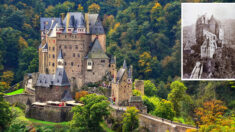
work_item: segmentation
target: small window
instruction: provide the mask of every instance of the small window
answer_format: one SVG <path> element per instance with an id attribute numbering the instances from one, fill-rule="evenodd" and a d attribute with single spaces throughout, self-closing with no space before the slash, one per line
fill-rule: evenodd
<path id="1" fill-rule="evenodd" d="M 75 57 L 75 53 L 73 53 L 73 57 Z"/>
<path id="2" fill-rule="evenodd" d="M 59 49 L 61 49 L 61 45 L 59 45 Z"/>
<path id="3" fill-rule="evenodd" d="M 78 66 L 79 68 L 79 65 Z"/>
<path id="4" fill-rule="evenodd" d="M 91 66 L 93 64 L 90 62 L 88 62 L 88 65 Z"/>
<path id="5" fill-rule="evenodd" d="M 78 45 L 75 45 L 75 49 L 78 49 Z"/>
<path id="6" fill-rule="evenodd" d="M 77 56 L 80 57 L 80 54 L 78 52 Z"/>
<path id="7" fill-rule="evenodd" d="M 67 49 L 67 45 L 65 45 L 64 48 Z"/>
<path id="8" fill-rule="evenodd" d="M 68 35 L 65 35 L 65 39 L 67 36 Z"/>
<path id="9" fill-rule="evenodd" d="M 66 56 L 65 52 L 64 54 L 63 52 L 63 56 Z"/>
<path id="10" fill-rule="evenodd" d="M 53 68 L 55 66 L 53 62 L 52 64 Z"/>
<path id="11" fill-rule="evenodd" d="M 101 60 L 101 63 L 105 63 L 105 60 Z"/>
<path id="12" fill-rule="evenodd" d="M 71 62 L 71 66 L 73 66 L 73 62 Z"/>
<path id="13" fill-rule="evenodd" d="M 55 58 L 55 55 L 53 53 L 53 58 Z"/>
<path id="14" fill-rule="evenodd" d="M 55 47 L 53 47 L 53 51 L 55 51 Z"/>
<path id="15" fill-rule="evenodd" d="M 66 62 L 63 63 L 66 65 Z"/>

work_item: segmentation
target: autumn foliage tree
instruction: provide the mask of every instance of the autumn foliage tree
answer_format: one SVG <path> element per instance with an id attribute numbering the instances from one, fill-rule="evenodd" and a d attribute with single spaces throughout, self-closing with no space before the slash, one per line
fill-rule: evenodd
<path id="1" fill-rule="evenodd" d="M 79 91 L 81 92 L 76 92 L 75 96 L 75 100 L 78 101 L 80 101 L 80 97 L 81 98 L 85 96 L 89 94 L 88 93 L 87 91 Z"/>
<path id="2" fill-rule="evenodd" d="M 195 109 L 195 112 L 197 116 L 198 120 L 197 124 L 202 125 L 207 125 L 214 124 L 218 119 L 222 118 L 222 117 L 227 109 L 227 107 L 223 105 L 223 102 L 219 100 L 210 100 L 212 101 L 208 101 L 204 103 L 203 102 L 203 106 Z"/>
<path id="3" fill-rule="evenodd" d="M 125 132 L 129 132 L 133 131 L 137 129 L 139 125 L 139 121 L 138 114 L 139 110 L 134 107 L 127 107 L 127 111 L 123 114 L 123 119 L 122 123 L 123 123 L 122 131 Z"/>
<path id="4" fill-rule="evenodd" d="M 89 13 L 99 13 L 100 9 L 100 6 L 98 4 L 94 3 L 92 3 L 88 8 Z"/>

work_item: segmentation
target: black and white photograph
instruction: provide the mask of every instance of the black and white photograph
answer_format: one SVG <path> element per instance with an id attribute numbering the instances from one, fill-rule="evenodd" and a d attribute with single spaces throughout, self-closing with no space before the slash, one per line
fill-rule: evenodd
<path id="1" fill-rule="evenodd" d="M 182 19 L 181 32 L 181 76 L 182 80 L 235 80 L 235 14 L 235 3 L 182 3 L 181 6 Z"/>

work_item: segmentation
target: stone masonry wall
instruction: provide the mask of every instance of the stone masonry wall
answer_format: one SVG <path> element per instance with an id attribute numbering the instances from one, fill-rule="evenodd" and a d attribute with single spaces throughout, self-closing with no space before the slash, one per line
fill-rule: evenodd
<path id="1" fill-rule="evenodd" d="M 143 114 L 139 113 L 139 123 L 140 127 L 146 128 L 151 132 L 167 132 L 165 131 L 174 132 L 185 132 L 189 129 L 196 129 L 196 128 L 191 126 L 179 123 L 172 122 L 168 120 L 153 116 L 152 116 L 148 114 Z M 116 109 L 111 112 L 112 117 L 121 119 L 124 112 L 125 112 L 123 108 L 119 108 L 121 109 Z"/>
<path id="2" fill-rule="evenodd" d="M 63 94 L 65 90 L 69 90 L 70 92 L 70 88 L 67 86 L 62 87 L 58 86 L 53 86 L 51 87 L 36 87 L 35 92 L 36 98 L 35 96 L 36 100 L 37 101 L 41 102 L 50 101 L 61 101 L 62 97 Z"/>
<path id="3" fill-rule="evenodd" d="M 24 94 L 18 94 L 16 95 L 8 95 L 4 96 L 4 99 L 11 104 L 18 103 L 22 103 L 26 105 L 28 98 L 31 102 L 31 103 L 35 102 L 35 96 L 34 95 Z"/>
<path id="4" fill-rule="evenodd" d="M 134 87 L 135 89 L 140 91 L 142 96 L 144 95 L 144 81 L 142 80 L 135 80 L 135 86 Z"/>
<path id="5" fill-rule="evenodd" d="M 64 106 L 66 107 L 50 106 L 31 106 L 26 114 L 26 117 L 32 118 L 40 120 L 48 121 L 53 122 L 59 122 L 70 121 L 72 118 L 73 114 L 74 113 L 70 112 L 72 108 L 73 107 Z"/>
<path id="6" fill-rule="evenodd" d="M 93 63 L 92 70 L 89 70 L 89 72 L 86 68 L 84 71 L 85 71 L 85 83 L 92 82 L 92 83 L 96 82 L 101 81 L 107 72 L 109 72 L 109 59 L 92 59 Z M 106 62 L 101 62 L 101 60 L 103 60 Z M 85 62 L 85 66 L 87 64 L 86 60 Z"/>

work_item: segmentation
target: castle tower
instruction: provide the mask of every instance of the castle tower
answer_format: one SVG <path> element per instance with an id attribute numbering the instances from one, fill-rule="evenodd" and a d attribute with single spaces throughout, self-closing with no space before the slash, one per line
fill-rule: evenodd
<path id="1" fill-rule="evenodd" d="M 42 54 L 42 73 L 46 74 L 47 72 L 48 74 L 48 67 L 47 63 L 48 59 L 48 44 L 46 43 L 42 48 L 42 52 L 41 50 Z"/>
<path id="2" fill-rule="evenodd" d="M 110 67 L 111 77 L 113 78 L 114 77 L 114 73 L 116 69 L 116 56 L 115 56 L 111 58 Z"/>
<path id="3" fill-rule="evenodd" d="M 115 72 L 114 73 L 114 78 L 112 84 L 111 97 L 115 104 L 121 106 L 125 106 L 129 104 L 128 101 L 132 95 L 132 75 L 131 66 L 129 70 L 127 68 L 126 62 L 124 59 L 123 65 L 119 70 L 117 74 L 117 76 Z"/>

